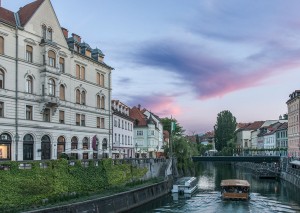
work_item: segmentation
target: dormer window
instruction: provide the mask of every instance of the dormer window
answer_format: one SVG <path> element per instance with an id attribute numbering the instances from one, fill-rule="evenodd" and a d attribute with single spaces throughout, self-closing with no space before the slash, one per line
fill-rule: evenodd
<path id="1" fill-rule="evenodd" d="M 87 50 L 86 51 L 86 56 L 91 57 L 91 51 Z"/>

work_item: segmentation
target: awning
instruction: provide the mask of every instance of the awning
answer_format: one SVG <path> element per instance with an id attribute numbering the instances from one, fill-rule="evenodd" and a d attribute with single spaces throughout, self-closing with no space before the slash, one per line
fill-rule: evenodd
<path id="1" fill-rule="evenodd" d="M 296 160 L 294 160 L 289 163 L 295 165 L 300 166 L 300 161 Z"/>

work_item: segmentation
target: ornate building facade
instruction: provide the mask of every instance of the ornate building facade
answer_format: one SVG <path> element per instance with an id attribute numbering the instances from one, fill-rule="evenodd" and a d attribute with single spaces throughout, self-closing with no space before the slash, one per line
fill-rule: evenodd
<path id="1" fill-rule="evenodd" d="M 111 72 L 113 68 L 104 63 L 104 54 L 98 49 L 93 49 L 86 43 L 82 42 L 80 36 L 73 34 L 69 36 L 67 29 L 61 27 L 50 0 L 37 0 L 22 7 L 15 13 L 4 8 L 0 7 L 0 160 L 34 160 L 57 159 L 63 152 L 74 158 L 83 159 L 99 158 L 111 155 L 111 78 Z"/>

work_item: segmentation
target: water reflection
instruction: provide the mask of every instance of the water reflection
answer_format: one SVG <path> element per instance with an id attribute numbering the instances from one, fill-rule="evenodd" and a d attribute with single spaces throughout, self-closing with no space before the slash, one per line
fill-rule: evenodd
<path id="1" fill-rule="evenodd" d="M 300 193 L 297 193 L 300 189 L 284 181 L 268 179 L 260 179 L 254 176 L 247 170 L 234 167 L 230 164 L 210 163 L 199 163 L 198 167 L 198 174 L 199 180 L 198 184 L 199 188 L 198 192 L 191 197 L 185 196 L 180 197 L 176 195 L 168 195 L 147 204 L 137 209 L 130 211 L 131 212 L 187 212 L 192 213 L 196 212 L 215 213 L 238 212 L 236 213 L 253 212 L 263 212 L 267 213 L 272 212 L 300 212 Z M 220 197 L 220 183 L 222 179 L 233 179 L 231 178 L 246 179 L 251 185 L 250 201 L 223 201 Z"/>

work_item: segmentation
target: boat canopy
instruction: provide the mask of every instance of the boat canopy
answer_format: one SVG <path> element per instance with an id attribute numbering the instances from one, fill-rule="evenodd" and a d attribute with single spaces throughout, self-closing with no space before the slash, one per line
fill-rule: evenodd
<path id="1" fill-rule="evenodd" d="M 289 163 L 297 166 L 300 166 L 300 161 L 296 160 L 294 160 Z"/>
<path id="2" fill-rule="evenodd" d="M 229 179 L 227 180 L 222 180 L 221 185 L 222 187 L 227 186 L 239 186 L 250 187 L 250 185 L 248 181 L 246 180 L 233 179 Z"/>

